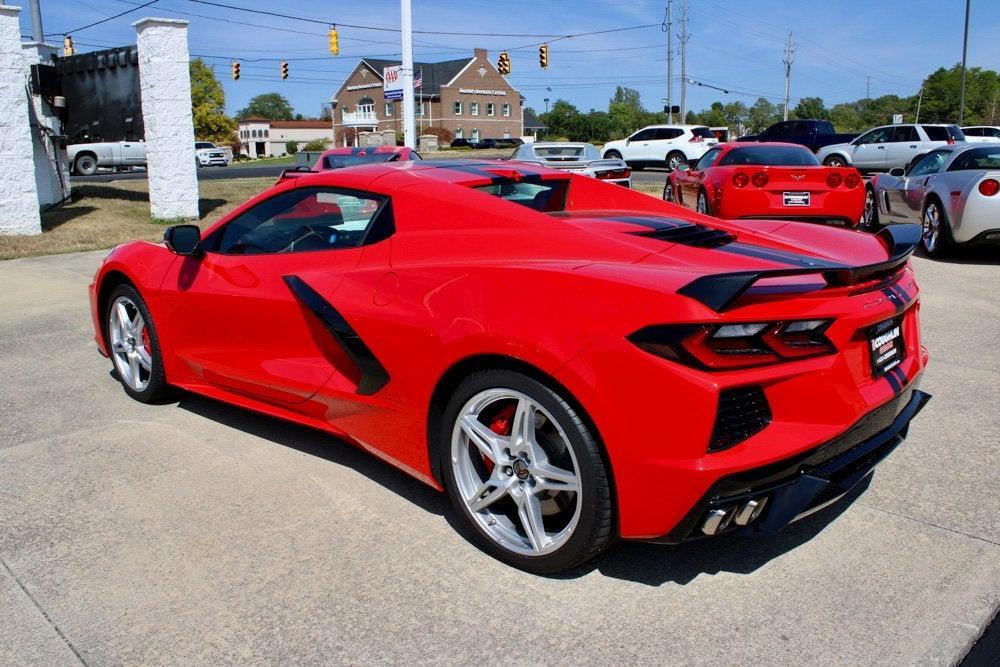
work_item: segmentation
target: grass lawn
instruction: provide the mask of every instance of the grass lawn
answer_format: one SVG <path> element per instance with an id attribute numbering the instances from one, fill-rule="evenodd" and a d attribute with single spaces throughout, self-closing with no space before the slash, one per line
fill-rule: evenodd
<path id="1" fill-rule="evenodd" d="M 42 214 L 43 234 L 34 236 L 0 236 L 0 259 L 4 259 L 108 248 L 134 239 L 161 240 L 165 225 L 150 218 L 148 195 L 148 182 L 144 180 L 123 180 L 97 184 L 74 185 L 72 202 Z M 200 182 L 200 224 L 203 228 L 248 199 L 275 183 L 274 178 L 254 178 L 252 179 L 208 180 Z"/>

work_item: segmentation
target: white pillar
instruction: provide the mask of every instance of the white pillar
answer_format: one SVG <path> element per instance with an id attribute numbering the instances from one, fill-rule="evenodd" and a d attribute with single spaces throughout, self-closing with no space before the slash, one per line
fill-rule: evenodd
<path id="1" fill-rule="evenodd" d="M 40 207 L 44 207 L 57 204 L 70 196 L 71 187 L 67 156 L 65 149 L 55 137 L 62 134 L 62 126 L 55 109 L 39 95 L 31 95 L 32 104 L 29 108 L 31 122 L 34 126 L 46 129 L 34 132 L 33 143 L 34 172 Z M 26 68 L 36 64 L 52 65 L 52 55 L 59 55 L 59 46 L 38 42 L 21 44 Z"/>
<path id="2" fill-rule="evenodd" d="M 31 128 L 29 118 L 28 97 L 21 45 L 19 21 L 20 7 L 0 5 L 0 166 L 0 234 L 18 235 L 41 234 L 38 193 L 36 188 Z"/>
<path id="3" fill-rule="evenodd" d="M 199 215 L 199 192 L 195 159 L 187 29 L 188 21 L 156 18 L 144 18 L 136 23 L 141 98 L 146 147 L 151 216 L 160 219 L 196 219 Z"/>
<path id="4" fill-rule="evenodd" d="M 412 47 L 411 0 L 401 0 L 401 33 L 402 61 L 400 73 L 403 90 L 403 117 L 404 145 L 412 149 L 416 148 L 414 84 L 414 74 Z"/>

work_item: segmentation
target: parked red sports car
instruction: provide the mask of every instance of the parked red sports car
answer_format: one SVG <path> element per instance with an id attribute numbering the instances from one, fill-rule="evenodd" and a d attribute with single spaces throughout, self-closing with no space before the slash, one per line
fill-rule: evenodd
<path id="1" fill-rule="evenodd" d="M 699 212 L 727 219 L 759 219 L 804 221 L 853 228 L 862 221 L 864 210 L 865 191 L 860 174 L 852 167 L 822 167 L 812 152 L 800 145 L 781 143 L 725 143 L 707 152 L 695 163 L 677 170 L 668 175 L 663 195 L 665 200 L 693 208 Z"/>
<path id="2" fill-rule="evenodd" d="M 89 289 L 97 346 L 112 362 L 126 393 L 140 401 L 162 400 L 169 387 L 181 388 L 333 433 L 448 493 L 469 536 L 486 551 L 516 566 L 538 572 L 568 569 L 599 553 L 617 537 L 675 543 L 698 537 L 772 532 L 845 494 L 903 439 L 908 424 L 929 397 L 916 388 L 928 357 L 920 342 L 918 290 L 908 258 L 920 236 L 918 226 L 895 225 L 875 235 L 775 222 L 730 222 L 690 213 L 651 197 L 583 176 L 518 162 L 429 161 L 371 165 L 307 175 L 276 185 L 201 232 L 193 224 L 169 227 L 162 245 L 139 241 L 119 246 L 106 257 Z"/>

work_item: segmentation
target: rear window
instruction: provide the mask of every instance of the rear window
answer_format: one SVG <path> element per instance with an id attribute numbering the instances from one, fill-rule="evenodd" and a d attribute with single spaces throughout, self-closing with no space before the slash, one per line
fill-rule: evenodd
<path id="1" fill-rule="evenodd" d="M 326 170 L 373 163 L 378 163 L 399 160 L 399 153 L 368 153 L 363 155 L 341 154 L 327 155 L 323 157 L 322 169 Z"/>
<path id="2" fill-rule="evenodd" d="M 958 156 L 955 159 L 949 167 L 948 171 L 968 170 L 1000 170 L 1000 145 L 987 147 L 971 149 L 963 152 Z"/>
<path id="3" fill-rule="evenodd" d="M 715 134 L 707 127 L 697 127 L 692 129 L 692 132 L 695 137 L 699 137 L 707 139 L 713 139 L 717 138 Z"/>
<path id="4" fill-rule="evenodd" d="M 552 179 L 531 182 L 507 180 L 473 188 L 474 189 L 529 208 L 542 212 L 564 211 L 568 189 L 568 180 Z"/>
<path id="5" fill-rule="evenodd" d="M 536 157 L 542 158 L 555 161 L 566 160 L 578 160 L 583 159 L 585 152 L 585 148 L 581 146 L 553 146 L 549 147 L 536 147 L 534 150 Z"/>
<path id="6" fill-rule="evenodd" d="M 835 134 L 836 132 L 834 127 L 832 123 L 828 121 L 815 121 L 817 133 L 820 134 Z"/>
<path id="7" fill-rule="evenodd" d="M 814 154 L 804 147 L 781 146 L 749 146 L 734 149 L 729 152 L 719 161 L 718 166 L 747 165 L 778 166 L 818 166 L 819 164 Z"/>
<path id="8" fill-rule="evenodd" d="M 965 136 L 961 129 L 956 125 L 950 125 L 948 126 L 921 126 L 930 141 L 965 141 Z"/>

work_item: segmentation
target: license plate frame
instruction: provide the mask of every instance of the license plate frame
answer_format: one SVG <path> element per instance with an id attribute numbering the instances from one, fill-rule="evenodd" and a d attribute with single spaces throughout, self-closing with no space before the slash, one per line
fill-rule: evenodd
<path id="1" fill-rule="evenodd" d="M 809 207 L 811 204 L 811 193 L 807 191 L 787 191 L 782 193 L 783 201 L 783 206 L 788 207 Z"/>
<path id="2" fill-rule="evenodd" d="M 870 326 L 866 333 L 866 340 L 869 350 L 872 377 L 876 379 L 881 377 L 901 364 L 905 358 L 906 352 L 903 334 L 902 317 L 896 316 Z"/>

